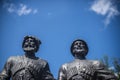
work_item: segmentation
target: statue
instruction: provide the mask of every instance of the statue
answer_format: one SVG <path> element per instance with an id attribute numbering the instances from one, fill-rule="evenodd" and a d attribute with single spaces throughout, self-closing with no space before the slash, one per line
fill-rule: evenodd
<path id="1" fill-rule="evenodd" d="M 50 71 L 49 66 L 46 60 L 41 59 L 35 56 L 35 54 L 38 50 L 41 43 L 41 41 L 35 37 L 33 36 L 25 36 L 24 41 L 23 39 L 22 47 L 25 53 L 26 54 L 22 56 L 10 57 L 6 63 L 3 70 L 2 71 L 0 75 L 0 80 L 10 80 L 11 77 L 12 79 L 13 80 L 54 80 L 53 76 Z"/>
<path id="2" fill-rule="evenodd" d="M 117 80 L 113 73 L 106 69 L 104 65 L 100 62 L 96 60 L 88 60 L 84 57 L 87 55 L 88 51 L 88 47 L 85 41 L 78 39 L 74 41 L 71 46 L 71 52 L 72 54 L 75 58 L 75 60 L 71 62 L 63 64 L 59 70 L 58 79 L 59 80 Z"/>

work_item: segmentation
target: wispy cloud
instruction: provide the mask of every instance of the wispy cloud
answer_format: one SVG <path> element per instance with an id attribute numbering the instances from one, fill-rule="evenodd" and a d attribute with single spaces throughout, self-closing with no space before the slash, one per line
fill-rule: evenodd
<path id="1" fill-rule="evenodd" d="M 110 22 L 112 18 L 120 14 L 119 13 L 119 12 L 116 5 L 112 3 L 114 2 L 111 0 L 95 0 L 90 8 L 90 10 L 91 10 L 97 13 L 98 14 L 99 14 L 106 17 L 105 21 L 104 19 L 104 24 L 107 26 Z"/>
<path id="2" fill-rule="evenodd" d="M 27 8 L 27 6 L 23 4 L 20 4 L 20 8 L 17 10 L 17 14 L 20 16 L 23 15 L 27 15 L 31 13 L 32 11 L 32 9 L 31 8 Z"/>
<path id="3" fill-rule="evenodd" d="M 11 3 L 7 9 L 9 13 L 10 12 L 11 13 L 15 11 L 15 5 Z"/>
<path id="4" fill-rule="evenodd" d="M 52 15 L 52 13 L 50 12 L 48 12 L 48 16 Z"/>
<path id="5" fill-rule="evenodd" d="M 19 16 L 21 16 L 31 14 L 35 14 L 39 11 L 36 9 L 31 8 L 26 5 L 21 3 L 22 4 L 16 5 L 13 3 L 4 3 L 3 8 L 4 8 L 10 13 L 14 13 L 18 15 Z"/>
<path id="6" fill-rule="evenodd" d="M 33 10 L 33 14 L 35 14 L 39 11 L 36 9 L 35 9 Z"/>

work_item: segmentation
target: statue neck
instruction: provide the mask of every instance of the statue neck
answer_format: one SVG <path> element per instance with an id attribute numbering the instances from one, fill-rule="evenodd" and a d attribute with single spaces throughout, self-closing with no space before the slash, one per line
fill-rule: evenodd
<path id="1" fill-rule="evenodd" d="M 75 59 L 86 60 L 86 57 L 84 56 L 76 56 L 75 54 Z"/>
<path id="2" fill-rule="evenodd" d="M 34 59 L 36 58 L 35 53 L 27 52 L 25 54 L 26 57 Z"/>

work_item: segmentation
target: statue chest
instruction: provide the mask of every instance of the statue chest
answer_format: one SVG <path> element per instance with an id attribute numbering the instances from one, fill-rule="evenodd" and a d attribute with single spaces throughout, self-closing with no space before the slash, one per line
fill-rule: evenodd
<path id="1" fill-rule="evenodd" d="M 33 79 L 34 80 L 34 78 L 40 75 L 42 68 L 43 65 L 37 60 L 33 60 L 26 58 L 22 58 L 21 60 L 15 61 L 11 69 L 13 80 L 18 80 L 16 79 L 20 80 L 18 79 L 23 80 L 29 80 Z"/>
<path id="2" fill-rule="evenodd" d="M 93 80 L 93 75 L 94 77 L 95 70 L 94 66 L 90 63 L 86 61 L 81 61 L 77 62 L 77 61 L 73 63 L 70 63 L 67 68 L 67 73 L 66 71 L 68 80 Z"/>

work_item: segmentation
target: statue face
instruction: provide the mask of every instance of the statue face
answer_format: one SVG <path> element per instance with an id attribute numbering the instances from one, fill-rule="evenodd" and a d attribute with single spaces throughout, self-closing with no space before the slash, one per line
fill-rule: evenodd
<path id="1" fill-rule="evenodd" d="M 36 44 L 34 40 L 35 39 L 30 38 L 27 38 L 24 43 L 24 44 L 23 48 L 25 52 L 35 52 L 37 48 Z"/>
<path id="2" fill-rule="evenodd" d="M 87 51 L 87 46 L 84 42 L 80 41 L 75 41 L 77 42 L 74 42 L 72 49 L 74 54 L 76 54 L 78 56 L 85 56 L 86 55 L 88 50 Z"/>

